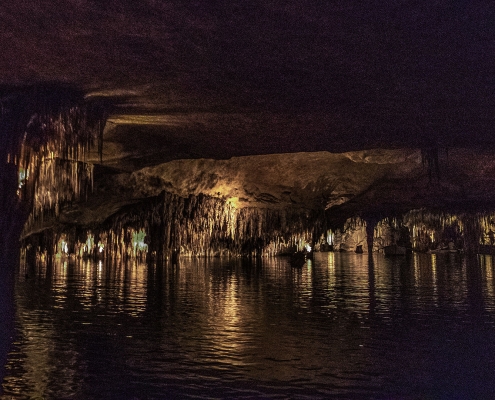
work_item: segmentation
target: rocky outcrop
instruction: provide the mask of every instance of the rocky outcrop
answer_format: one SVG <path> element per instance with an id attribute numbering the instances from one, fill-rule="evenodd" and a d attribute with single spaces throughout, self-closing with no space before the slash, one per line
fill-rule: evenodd
<path id="1" fill-rule="evenodd" d="M 491 150 L 457 149 L 439 152 L 440 177 L 429 178 L 428 169 L 422 162 L 421 151 L 417 149 L 375 149 L 336 154 L 327 152 L 282 154 L 236 157 L 226 160 L 200 159 L 177 160 L 125 173 L 113 170 L 103 171 L 101 165 L 95 168 L 95 192 L 85 201 L 75 202 L 70 206 L 61 207 L 59 218 L 55 221 L 48 216 L 44 220 L 45 224 L 62 223 L 66 224 L 97 225 L 126 205 L 138 203 L 144 199 L 159 195 L 163 191 L 183 197 L 203 195 L 223 200 L 236 208 L 252 208 L 278 210 L 286 209 L 313 210 L 325 210 L 330 217 L 343 221 L 352 216 L 386 216 L 424 207 L 442 209 L 490 209 L 493 203 L 492 194 L 495 190 L 495 164 Z"/>
<path id="2" fill-rule="evenodd" d="M 289 205 L 307 209 L 327 209 L 359 196 L 380 182 L 402 179 L 413 179 L 422 173 L 420 153 L 415 149 L 385 150 L 375 150 L 352 152 L 338 154 L 326 152 L 277 154 L 256 156 L 234 157 L 228 160 L 178 160 L 152 167 L 147 167 L 132 173 L 126 185 L 131 188 L 135 196 L 152 196 L 163 190 L 167 190 L 182 196 L 201 193 L 231 201 L 239 207 L 283 208 Z"/>

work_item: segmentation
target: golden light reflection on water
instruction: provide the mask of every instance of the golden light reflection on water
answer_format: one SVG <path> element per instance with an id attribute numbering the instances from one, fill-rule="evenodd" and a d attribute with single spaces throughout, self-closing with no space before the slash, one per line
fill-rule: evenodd
<path id="1" fill-rule="evenodd" d="M 228 361 L 238 365 L 242 363 L 240 359 L 232 357 L 233 353 L 241 351 L 245 340 L 245 333 L 247 329 L 244 318 L 249 318 L 248 311 L 250 310 L 244 309 L 241 314 L 241 296 L 239 292 L 239 283 L 237 277 L 231 277 L 227 280 L 227 284 L 224 288 L 222 293 L 218 293 L 214 302 L 210 303 L 210 308 L 211 312 L 210 317 L 211 328 L 214 333 L 214 340 L 212 344 L 215 349 L 218 353 L 219 361 Z"/>
<path id="2" fill-rule="evenodd" d="M 432 254 L 431 261 L 431 283 L 433 288 L 435 303 L 438 299 L 438 289 L 437 282 L 438 280 L 437 275 L 436 256 L 435 254 Z"/>
<path id="3" fill-rule="evenodd" d="M 429 297 L 431 302 L 437 305 L 439 300 L 438 293 L 437 258 L 437 254 L 422 254 L 414 253 L 413 257 L 417 279 L 416 280 L 415 288 L 420 296 Z"/>
<path id="4" fill-rule="evenodd" d="M 313 288 L 313 279 L 312 275 L 313 265 L 313 261 L 308 259 L 301 269 L 296 271 L 292 276 L 292 282 L 297 296 L 299 307 L 303 308 L 308 309 L 310 304 L 312 300 Z"/>
<path id="5" fill-rule="evenodd" d="M 326 284 L 326 289 L 328 293 L 332 293 L 333 289 L 335 288 L 336 282 L 336 275 L 335 270 L 336 272 L 335 263 L 335 253 L 333 252 L 328 252 L 327 257 L 326 263 L 327 270 L 325 275 L 327 286 Z M 334 305 L 330 305 L 326 307 L 329 309 L 334 308 Z"/>
<path id="6" fill-rule="evenodd" d="M 356 295 L 353 299 L 351 307 L 355 309 L 356 314 L 363 318 L 368 314 L 370 307 L 370 266 L 368 262 L 368 256 L 363 254 L 357 254 L 353 256 L 351 263 L 352 263 L 354 270 L 351 276 L 350 284 L 354 289 Z"/>
<path id="7" fill-rule="evenodd" d="M 78 284 L 75 295 L 84 310 L 90 310 L 96 307 L 105 306 L 111 296 L 112 303 L 118 311 L 126 311 L 135 317 L 146 309 L 147 272 L 148 268 L 146 264 L 137 262 L 128 263 L 118 262 L 105 265 L 103 261 L 79 260 L 71 260 L 56 258 L 50 267 L 44 263 L 39 265 L 39 271 L 51 281 L 54 300 L 59 307 L 63 308 L 67 298 L 68 275 L 70 270 L 72 275 L 71 279 L 77 278 Z M 27 275 L 27 267 L 23 266 L 21 270 Z"/>
<path id="8" fill-rule="evenodd" d="M 125 308 L 132 316 L 137 317 L 146 310 L 146 293 L 147 283 L 146 276 L 147 266 L 143 263 L 133 262 L 133 263 L 125 265 L 125 278 L 122 285 L 122 293 L 125 294 L 121 297 L 121 301 L 125 304 Z"/>
<path id="9" fill-rule="evenodd" d="M 49 374 L 47 370 L 43 368 L 39 368 L 40 365 L 50 365 L 51 359 L 51 350 L 53 346 L 51 338 L 53 333 L 49 326 L 38 327 L 28 321 L 24 320 L 20 315 L 19 319 L 24 322 L 22 333 L 24 337 L 24 343 L 26 362 L 24 361 L 25 379 L 32 384 L 31 390 L 37 393 L 46 393 L 49 382 Z M 24 393 L 18 393 L 22 395 Z"/>
<path id="10" fill-rule="evenodd" d="M 75 366 L 84 367 L 85 362 L 80 351 L 72 340 L 61 339 L 66 334 L 65 329 L 73 333 L 94 329 L 95 316 L 118 313 L 134 317 L 140 317 L 146 308 L 147 265 L 134 263 L 130 265 L 118 263 L 111 265 L 85 260 L 72 260 L 64 258 L 55 258 L 52 264 L 44 263 L 34 266 L 22 263 L 19 270 L 20 284 L 25 291 L 17 291 L 16 303 L 17 307 L 16 324 L 18 328 L 18 339 L 13 345 L 22 349 L 22 355 L 11 357 L 7 369 L 13 371 L 22 367 L 22 379 L 18 380 L 16 375 L 5 378 L 4 387 L 12 387 L 13 393 L 31 398 L 43 398 L 57 386 L 58 394 L 69 397 L 82 383 Z M 69 363 L 61 370 L 55 367 L 58 363 L 59 356 Z M 31 290 L 37 293 L 33 300 Z"/>
<path id="11" fill-rule="evenodd" d="M 494 274 L 493 267 L 494 269 L 493 261 L 493 257 L 491 256 L 485 256 L 485 271 L 486 283 L 487 293 L 489 297 L 493 298 L 494 294 Z"/>
<path id="12" fill-rule="evenodd" d="M 245 365 L 249 362 L 240 356 L 245 352 L 247 344 L 251 342 L 252 323 L 254 322 L 255 310 L 250 304 L 243 301 L 243 290 L 238 275 L 231 276 L 225 281 L 226 285 L 221 289 L 216 285 L 210 285 L 212 300 L 209 305 L 210 312 L 209 317 L 209 325 L 212 335 L 209 339 L 211 341 L 213 349 L 217 352 L 216 356 L 219 361 L 225 363 L 231 363 L 238 366 Z"/>
<path id="13" fill-rule="evenodd" d="M 129 358 L 136 352 L 138 360 L 124 365 L 137 373 L 141 367 L 145 378 L 150 371 L 141 357 L 151 357 L 158 374 L 174 360 L 180 359 L 182 364 L 172 367 L 182 371 L 191 366 L 199 366 L 193 374 L 203 369 L 224 371 L 230 368 L 241 374 L 261 380 L 289 381 L 293 379 L 326 380 L 335 371 L 369 363 L 373 352 L 368 345 L 372 338 L 368 332 L 377 326 L 400 323 L 406 318 L 428 322 L 440 306 L 449 313 L 461 315 L 477 286 L 468 284 L 468 268 L 460 259 L 442 255 L 414 254 L 410 259 L 403 257 L 389 259 L 376 254 L 371 264 L 368 256 L 351 253 L 319 253 L 301 268 L 293 268 L 285 258 L 264 259 L 262 265 L 199 259 L 186 260 L 177 265 L 149 266 L 138 263 L 106 263 L 77 260 L 58 260 L 50 268 L 43 264 L 32 277 L 19 279 L 17 322 L 20 328 L 19 353 L 11 358 L 11 367 L 21 365 L 6 384 L 15 387 L 23 384 L 13 382 L 21 376 L 32 397 L 41 397 L 53 384 L 54 376 L 62 374 L 67 385 L 77 389 L 84 378 L 88 352 L 107 352 L 118 335 L 133 342 L 119 342 L 115 352 Z M 480 257 L 480 274 L 486 309 L 495 311 L 495 282 L 493 257 Z M 64 329 L 82 340 L 66 340 Z M 92 339 L 101 339 L 92 349 Z M 63 367 L 53 367 L 63 362 Z"/>
<path id="14" fill-rule="evenodd" d="M 38 271 L 33 271 L 31 267 L 25 264 L 21 266 L 20 270 L 26 278 L 32 280 L 36 276 L 52 285 L 52 289 L 49 299 L 36 295 L 37 302 L 33 303 L 29 294 L 16 291 L 16 313 L 17 339 L 13 347 L 22 347 L 22 354 L 16 359 L 11 359 L 7 365 L 7 370 L 14 370 L 22 366 L 22 379 L 16 385 L 16 376 L 8 377 L 4 382 L 4 386 L 13 385 L 15 393 L 23 398 L 45 398 L 46 394 L 51 392 L 53 384 L 55 365 L 57 361 L 57 339 L 60 335 L 59 329 L 51 317 L 53 313 L 63 313 L 68 307 L 68 288 L 67 279 L 69 266 L 67 260 L 56 260 L 52 266 L 42 265 Z M 63 384 L 70 387 L 72 391 L 77 389 L 79 380 L 74 370 L 69 368 L 64 370 L 63 377 Z M 70 348 L 65 348 L 63 352 L 65 358 L 70 359 L 74 362 L 78 352 Z M 49 306 L 50 310 L 44 309 Z M 63 389 L 59 392 L 63 394 Z"/>
<path id="15" fill-rule="evenodd" d="M 491 310 L 495 309 L 495 275 L 494 270 L 495 266 L 492 255 L 481 255 L 480 258 L 481 269 L 483 280 L 483 290 L 485 294 L 487 305 Z"/>
<path id="16" fill-rule="evenodd" d="M 414 274 L 414 278 L 416 282 L 419 282 L 420 280 L 420 271 L 418 259 L 414 254 L 412 262 Z"/>
<path id="17" fill-rule="evenodd" d="M 75 266 L 75 273 L 81 277 L 80 281 L 81 281 L 80 289 L 76 296 L 80 302 L 84 310 L 91 310 L 93 303 L 93 289 L 95 282 L 93 275 L 93 267 L 92 263 L 88 260 L 81 260 Z"/>

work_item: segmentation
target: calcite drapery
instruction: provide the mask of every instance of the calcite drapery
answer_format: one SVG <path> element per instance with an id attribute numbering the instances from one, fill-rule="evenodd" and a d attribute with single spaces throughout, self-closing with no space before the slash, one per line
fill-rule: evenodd
<path id="1" fill-rule="evenodd" d="M 68 227 L 69 235 L 64 232 L 48 229 L 37 235 L 28 236 L 24 241 L 25 247 L 53 255 L 62 235 L 72 253 L 89 256 L 97 255 L 107 258 L 131 257 L 142 256 L 143 252 L 150 258 L 162 259 L 171 257 L 175 254 L 190 256 L 237 255 L 273 255 L 302 249 L 305 245 L 314 243 L 313 237 L 319 237 L 324 231 L 324 214 L 287 208 L 282 210 L 276 209 L 243 208 L 238 209 L 228 201 L 204 195 L 184 197 L 163 191 L 160 195 L 123 208 L 100 225 L 91 228 L 87 231 Z M 89 235 L 93 236 L 91 249 L 87 244 Z M 77 249 L 85 248 L 84 255 Z M 51 249 L 44 248 L 47 243 Z"/>
<path id="2" fill-rule="evenodd" d="M 83 94 L 69 88 L 42 86 L 11 93 L 2 100 L 2 134 L 8 139 L 3 147 L 2 158 L 10 165 L 14 165 L 17 172 L 17 202 L 30 212 L 27 227 L 31 226 L 46 213 L 58 214 L 61 205 L 78 199 L 93 189 L 93 166 L 85 161 L 92 148 L 101 153 L 106 111 L 105 106 L 95 101 L 85 101 Z"/>

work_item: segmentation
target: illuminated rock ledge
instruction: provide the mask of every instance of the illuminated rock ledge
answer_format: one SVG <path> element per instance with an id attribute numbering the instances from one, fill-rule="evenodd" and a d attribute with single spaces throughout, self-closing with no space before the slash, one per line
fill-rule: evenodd
<path id="1" fill-rule="evenodd" d="M 396 218 L 391 227 L 395 229 L 408 224 L 410 232 L 437 214 L 446 221 L 454 215 L 455 220 L 474 221 L 474 232 L 465 241 L 471 245 L 482 244 L 490 224 L 487 216 L 492 209 L 491 194 L 495 188 L 494 167 L 490 152 L 483 153 L 469 149 L 459 149 L 438 153 L 439 171 L 424 162 L 424 151 L 412 149 L 375 149 L 335 154 L 324 152 L 235 157 L 227 160 L 178 160 L 129 172 L 107 171 L 97 164 L 95 176 L 95 192 L 86 200 L 63 207 L 57 215 L 49 212 L 25 230 L 24 240 L 34 233 L 46 231 L 51 252 L 56 252 L 61 235 L 71 236 L 70 247 L 74 249 L 93 235 L 96 245 L 100 241 L 108 256 L 137 256 L 137 246 L 156 257 L 169 257 L 174 251 L 193 256 L 250 254 L 271 255 L 303 248 L 306 244 L 317 247 L 322 241 L 331 245 L 331 234 L 349 233 L 349 218 L 359 218 L 362 229 L 361 245 L 367 250 L 365 225 L 382 226 L 384 218 Z M 425 208 L 436 210 L 423 220 L 402 220 L 407 211 Z M 429 227 L 432 242 L 443 240 L 441 231 L 436 233 Z M 143 231 L 145 239 L 139 247 L 133 237 Z M 390 242 L 391 233 L 376 235 L 383 243 Z M 353 250 L 359 244 L 352 241 L 344 245 Z M 452 213 L 444 218 L 448 209 Z"/>

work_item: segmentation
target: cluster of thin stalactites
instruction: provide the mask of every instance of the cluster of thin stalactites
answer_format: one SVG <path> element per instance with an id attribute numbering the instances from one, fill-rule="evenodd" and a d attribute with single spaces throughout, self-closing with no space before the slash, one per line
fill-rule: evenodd
<path id="1" fill-rule="evenodd" d="M 38 110 L 34 111 L 27 118 L 25 113 L 17 112 L 14 106 L 10 112 L 6 111 L 1 117 L 15 121 L 6 127 L 16 127 L 19 132 L 12 132 L 12 136 L 19 135 L 17 145 L 11 144 L 9 152 L 5 155 L 7 164 L 16 165 L 18 177 L 17 193 L 19 201 L 29 205 L 31 211 L 26 224 L 26 230 L 49 214 L 58 215 L 61 207 L 65 204 L 81 199 L 93 190 L 93 165 L 87 162 L 88 154 L 96 147 L 101 156 L 104 112 L 96 106 L 83 103 L 74 105 L 68 99 L 57 99 L 56 104 L 47 100 L 45 105 L 42 99 L 37 106 Z"/>
<path id="2" fill-rule="evenodd" d="M 380 251 L 388 246 L 398 244 L 417 252 L 427 252 L 441 250 L 447 250 L 459 252 L 479 252 L 484 251 L 493 252 L 495 243 L 495 212 L 469 212 L 449 213 L 424 209 L 410 211 L 399 217 L 386 217 L 373 226 L 373 251 Z M 364 251 L 368 251 L 368 240 L 365 220 L 358 218 L 349 218 L 343 229 L 328 230 L 327 241 L 336 249 L 349 251 L 361 246 Z"/>
<path id="3" fill-rule="evenodd" d="M 197 256 L 253 254 L 265 256 L 291 252 L 306 248 L 323 249 L 355 250 L 359 247 L 367 251 L 379 250 L 397 241 L 408 242 L 413 250 L 428 251 L 449 242 L 458 250 L 476 251 L 481 246 L 494 246 L 495 216 L 489 213 L 472 213 L 450 214 L 420 210 L 412 211 L 399 218 L 387 218 L 374 224 L 372 242 L 364 219 L 351 218 L 339 229 L 329 229 L 325 212 L 294 209 L 277 210 L 246 208 L 237 209 L 232 204 L 219 199 L 201 195 L 185 198 L 164 192 L 158 197 L 115 215 L 99 229 L 70 229 L 65 232 L 50 230 L 29 237 L 24 244 L 37 253 L 58 254 L 72 254 L 80 256 L 168 258 L 174 254 Z M 79 101 L 62 98 L 35 101 L 32 112 L 23 102 L 22 107 L 1 105 L 1 129 L 13 131 L 1 136 L 3 147 L 1 153 L 7 163 L 16 166 L 18 173 L 18 198 L 32 207 L 26 226 L 26 231 L 49 214 L 57 215 L 64 204 L 79 200 L 93 190 L 93 167 L 87 160 L 88 153 L 97 146 L 101 156 L 104 111 Z M 366 248 L 373 242 L 373 249 Z"/>
<path id="4" fill-rule="evenodd" d="M 194 257 L 251 255 L 256 256 L 273 256 L 305 250 L 326 251 L 358 251 L 369 252 L 368 244 L 373 243 L 373 251 L 380 251 L 392 244 L 407 246 L 412 250 L 423 252 L 439 249 L 455 249 L 459 251 L 478 251 L 482 246 L 494 246 L 495 214 L 485 213 L 473 213 L 451 214 L 421 210 L 412 210 L 401 217 L 385 218 L 373 225 L 373 242 L 369 241 L 365 219 L 357 217 L 348 219 L 342 227 L 334 229 L 326 228 L 321 214 L 304 212 L 290 209 L 280 210 L 245 208 L 237 209 L 229 203 L 220 199 L 202 195 L 185 198 L 164 191 L 161 195 L 117 213 L 98 229 L 84 229 L 73 227 L 62 232 L 46 231 L 25 239 L 24 248 L 46 256 L 62 256 L 91 257 L 105 259 L 173 259 L 175 255 Z"/>
<path id="5" fill-rule="evenodd" d="M 228 201 L 204 195 L 184 197 L 165 192 L 159 196 L 149 199 L 136 206 L 132 206 L 113 216 L 97 229 L 83 230 L 73 228 L 61 233 L 48 230 L 36 235 L 32 235 L 25 239 L 24 248 L 49 255 L 71 254 L 82 257 L 167 259 L 177 255 L 202 257 L 227 255 L 232 256 L 244 255 L 267 256 L 299 250 L 311 243 L 314 227 L 317 222 L 315 216 L 295 210 L 278 210 L 247 208 L 237 209 Z"/>

